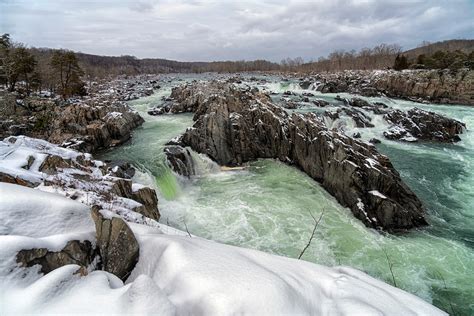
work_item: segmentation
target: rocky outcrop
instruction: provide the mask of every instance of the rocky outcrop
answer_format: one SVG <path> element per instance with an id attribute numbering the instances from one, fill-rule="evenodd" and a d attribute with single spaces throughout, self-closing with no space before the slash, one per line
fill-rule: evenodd
<path id="1" fill-rule="evenodd" d="M 46 274 L 62 266 L 70 264 L 76 264 L 80 266 L 83 271 L 88 271 L 87 270 L 97 256 L 98 253 L 90 241 L 83 241 L 74 240 L 67 242 L 66 246 L 61 251 L 51 251 L 45 248 L 26 249 L 19 251 L 16 257 L 17 262 L 23 267 L 31 267 L 38 264 L 42 273 Z"/>
<path id="2" fill-rule="evenodd" d="M 5 105 L 0 108 L 0 138 L 11 136 L 24 135 L 47 140 L 53 143 L 85 152 L 93 152 L 103 148 L 114 147 L 130 139 L 132 130 L 142 124 L 143 120 L 137 112 L 132 110 L 123 100 L 135 99 L 141 96 L 151 95 L 156 84 L 155 80 L 137 79 L 117 79 L 101 84 L 93 83 L 89 90 L 89 95 L 80 99 L 72 99 L 65 101 L 57 98 L 34 95 L 18 100 L 12 93 L 11 98 L 5 98 Z"/>
<path id="3" fill-rule="evenodd" d="M 93 207 L 91 212 L 96 228 L 97 247 L 98 247 L 101 259 L 102 269 L 115 275 L 125 281 L 135 266 L 138 261 L 139 255 L 139 245 L 133 233 L 124 220 L 118 217 L 110 215 L 107 218 L 98 207 Z"/>
<path id="4" fill-rule="evenodd" d="M 127 105 L 120 105 L 104 107 L 91 107 L 80 104 L 76 104 L 65 107 L 56 117 L 51 124 L 52 132 L 47 139 L 51 142 L 61 144 L 66 147 L 86 152 L 92 152 L 102 148 L 112 147 L 121 144 L 130 138 L 132 130 L 139 126 L 143 123 L 143 119 L 135 112 L 129 109 Z"/>
<path id="5" fill-rule="evenodd" d="M 133 176 L 134 170 L 128 162 L 116 162 L 109 165 L 97 160 L 93 160 L 91 154 L 84 154 L 71 149 L 62 148 L 45 141 L 22 136 L 17 137 L 10 137 L 0 142 L 0 169 L 0 181 L 34 187 L 41 185 L 41 189 L 48 191 L 53 190 L 58 193 L 91 206 L 96 205 L 130 219 L 137 221 L 145 222 L 149 220 L 159 220 L 158 199 L 155 191 L 151 188 L 134 183 L 130 178 Z M 9 166 L 19 166 L 14 168 Z"/>
<path id="6" fill-rule="evenodd" d="M 371 97 L 383 95 L 396 98 L 408 99 L 413 101 L 422 102 L 455 104 L 474 105 L 474 70 L 461 69 L 457 71 L 445 70 L 428 70 L 386 71 L 347 71 L 330 74 L 317 74 L 312 77 L 313 86 L 319 91 L 326 93 L 337 93 L 346 92 Z"/>
<path id="7" fill-rule="evenodd" d="M 195 111 L 195 124 L 185 132 L 181 140 L 183 146 L 189 146 L 197 152 L 206 154 L 220 164 L 234 166 L 260 158 L 275 158 L 300 168 L 317 181 L 343 205 L 349 207 L 356 217 L 363 221 L 366 226 L 388 230 L 406 229 L 426 224 L 423 207 L 416 195 L 405 185 L 387 157 L 378 153 L 375 147 L 346 136 L 335 131 L 329 131 L 321 119 L 313 114 L 287 114 L 282 108 L 272 104 L 268 96 L 262 93 L 253 93 L 227 84 L 213 82 L 208 84 L 195 84 L 184 86 L 173 90 L 174 99 L 179 103 L 192 104 Z"/>
<path id="8" fill-rule="evenodd" d="M 194 161 L 189 150 L 188 149 L 178 145 L 167 145 L 164 150 L 166 157 L 167 161 L 171 168 L 179 174 L 183 176 L 188 177 L 192 176 L 196 174 L 195 165 Z"/>
<path id="9" fill-rule="evenodd" d="M 458 121 L 432 112 L 416 108 L 414 108 L 406 112 L 398 110 L 392 110 L 383 116 L 386 121 L 393 124 L 388 130 L 384 132 L 384 136 L 389 139 L 393 139 L 412 142 L 419 140 L 417 139 L 423 140 L 441 142 L 455 142 L 460 141 L 459 134 L 461 134 L 466 127 L 464 123 Z"/>

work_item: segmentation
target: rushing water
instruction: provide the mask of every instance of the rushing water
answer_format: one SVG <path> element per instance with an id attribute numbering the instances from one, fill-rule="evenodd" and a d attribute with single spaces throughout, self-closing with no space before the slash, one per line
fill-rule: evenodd
<path id="1" fill-rule="evenodd" d="M 160 103 L 161 97 L 169 94 L 171 86 L 180 82 L 167 82 L 164 88 L 154 95 L 130 103 L 145 117 L 145 124 L 135 131 L 133 139 L 127 144 L 103 154 L 100 159 L 124 159 L 132 162 L 142 171 L 137 174 L 138 180 L 154 186 L 159 190 L 161 221 L 182 229 L 186 225 L 193 234 L 221 242 L 260 250 L 290 257 L 298 257 L 310 237 L 314 224 L 312 216 L 317 217 L 324 211 L 323 218 L 317 229 L 315 237 L 302 259 L 327 265 L 346 265 L 355 267 L 417 295 L 451 313 L 459 315 L 474 314 L 474 155 L 474 133 L 468 130 L 457 144 L 442 145 L 422 143 L 410 144 L 384 140 L 378 147 L 380 151 L 388 155 L 403 178 L 427 206 L 431 227 L 401 235 L 388 235 L 366 228 L 313 180 L 300 171 L 273 160 L 262 160 L 251 163 L 245 170 L 222 171 L 205 157 L 194 154 L 199 163 L 199 176 L 189 180 L 176 177 L 164 163 L 163 145 L 192 125 L 192 114 L 151 117 L 145 113 L 148 108 Z M 431 110 L 463 121 L 470 127 L 474 126 L 474 109 L 461 106 L 425 105 L 384 98 L 371 98 L 397 108 L 406 109 L 416 106 Z M 382 132 L 386 124 L 378 116 L 375 128 L 358 129 L 346 121 L 327 123 L 344 125 L 348 133 L 359 131 L 365 140 L 375 137 L 382 139 Z M 300 91 L 299 85 L 289 82 L 277 82 L 270 84 L 263 84 L 259 87 L 280 93 L 287 90 Z M 315 97 L 335 103 L 334 95 L 326 94 Z M 309 106 L 298 111 L 316 111 Z"/>

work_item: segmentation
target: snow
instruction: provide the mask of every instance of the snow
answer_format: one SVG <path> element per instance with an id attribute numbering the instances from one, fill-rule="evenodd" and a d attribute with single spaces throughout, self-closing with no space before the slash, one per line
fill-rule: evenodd
<path id="1" fill-rule="evenodd" d="M 445 315 L 442 311 L 414 296 L 349 267 L 327 267 L 307 262 L 209 241 L 158 223 L 133 211 L 139 204 L 133 200 L 116 196 L 108 204 L 101 200 L 101 192 L 111 188 L 113 177 L 103 176 L 98 167 L 101 163 L 94 163 L 84 170 L 64 168 L 53 178 L 64 186 L 41 183 L 45 176 L 52 181 L 52 176 L 43 175 L 37 169 L 46 156 L 52 153 L 74 160 L 81 154 L 75 151 L 58 147 L 46 142 L 25 137 L 16 137 L 0 142 L 0 170 L 34 179 L 39 184 L 35 189 L 0 182 L 0 315 L 48 314 L 143 314 L 166 315 L 184 314 L 203 315 L 244 314 L 381 315 Z M 90 215 L 90 207 L 86 205 L 101 204 L 105 217 L 120 216 L 128 222 L 140 245 L 140 256 L 137 265 L 125 284 L 115 276 L 104 271 L 90 271 L 85 275 L 78 273 L 79 265 L 69 265 L 61 267 L 46 275 L 39 273 L 39 267 L 23 268 L 16 263 L 16 253 L 22 249 L 45 248 L 58 252 L 71 240 L 88 240 L 95 244 L 95 226 Z M 91 175 L 88 181 L 74 178 L 74 174 Z M 34 156 L 35 160 L 29 170 L 25 169 L 29 156 Z M 135 192 L 144 186 L 134 183 L 131 188 Z M 364 205 L 360 199 L 358 205 L 365 214 Z M 376 191 L 369 191 L 375 195 L 382 194 Z"/>
<path id="2" fill-rule="evenodd" d="M 19 235 L 33 237 L 42 237 L 59 234 L 65 234 L 72 231 L 81 232 L 94 230 L 92 221 L 89 215 L 89 208 L 85 205 L 57 195 L 17 185 L 0 182 L 0 235 Z"/>
<path id="3" fill-rule="evenodd" d="M 412 295 L 368 276 L 362 272 L 348 267 L 327 267 L 299 260 L 276 256 L 258 251 L 221 244 L 196 237 L 166 226 L 152 227 L 134 223 L 129 223 L 140 245 L 140 260 L 125 284 L 115 276 L 103 271 L 94 271 L 83 277 L 77 273 L 79 267 L 75 265 L 64 266 L 46 275 L 38 274 L 35 267 L 26 269 L 16 266 L 13 255 L 20 249 L 37 247 L 56 248 L 66 240 L 85 236 L 93 227 L 88 207 L 60 196 L 10 184 L 0 184 L 1 201 L 0 205 L 1 223 L 9 222 L 12 228 L 2 230 L 5 235 L 0 236 L 0 300 L 2 304 L 2 315 L 37 314 L 153 314 L 166 315 L 183 314 L 206 315 L 243 314 L 379 315 L 444 315 L 441 311 Z"/>
<path id="4" fill-rule="evenodd" d="M 375 196 L 377 196 L 383 199 L 386 199 L 387 197 L 378 191 L 376 190 L 371 190 L 373 191 L 369 191 L 369 193 Z"/>

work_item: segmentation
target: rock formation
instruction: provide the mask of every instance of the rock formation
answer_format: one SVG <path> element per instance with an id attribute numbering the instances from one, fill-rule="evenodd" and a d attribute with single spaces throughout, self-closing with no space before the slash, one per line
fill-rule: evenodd
<path id="1" fill-rule="evenodd" d="M 318 91 L 325 93 L 336 93 L 347 92 L 355 94 L 359 94 L 370 97 L 384 95 L 391 97 L 406 99 L 414 101 L 423 102 L 474 105 L 474 70 L 461 69 L 457 71 L 445 70 L 421 70 L 399 71 L 347 71 L 330 74 L 317 74 L 310 78 L 304 80 L 311 80 Z"/>
<path id="2" fill-rule="evenodd" d="M 114 274 L 125 281 L 135 266 L 138 261 L 139 255 L 139 245 L 133 233 L 126 223 L 122 218 L 114 216 L 109 212 L 108 217 L 103 214 L 99 207 L 94 206 L 91 213 L 96 227 L 96 233 L 97 245 L 100 255 L 102 269 L 106 271 Z"/>
<path id="3" fill-rule="evenodd" d="M 195 165 L 193 159 L 189 150 L 188 149 L 178 145 L 167 145 L 164 150 L 167 160 L 167 161 L 171 168 L 181 175 L 188 177 L 192 176 L 196 174 Z"/>
<path id="4" fill-rule="evenodd" d="M 234 166 L 260 158 L 275 158 L 300 168 L 319 183 L 343 205 L 349 207 L 356 217 L 363 221 L 366 226 L 388 230 L 406 229 L 426 224 L 423 207 L 416 195 L 405 185 L 387 157 L 378 153 L 375 147 L 346 136 L 335 131 L 329 131 L 321 119 L 314 114 L 295 114 L 289 115 L 280 107 L 272 104 L 268 95 L 238 88 L 232 85 L 219 82 L 213 82 L 206 84 L 192 84 L 173 89 L 172 96 L 177 103 L 195 112 L 193 127 L 187 130 L 181 139 L 182 146 L 189 146 L 194 150 L 207 155 L 220 164 Z"/>
<path id="5" fill-rule="evenodd" d="M 47 140 L 53 143 L 85 152 L 91 152 L 104 148 L 116 146 L 128 140 L 131 136 L 132 130 L 141 125 L 144 121 L 137 112 L 132 110 L 123 100 L 133 99 L 153 93 L 153 80 L 147 81 L 143 78 L 127 80 L 119 79 L 101 84 L 95 84 L 89 90 L 89 95 L 82 99 L 70 99 L 65 102 L 57 98 L 44 97 L 36 95 L 17 100 L 13 95 L 9 95 L 2 100 L 4 104 L 0 109 L 0 138 L 11 136 L 24 135 Z"/>
<path id="6" fill-rule="evenodd" d="M 23 267 L 31 267 L 38 264 L 42 273 L 46 274 L 62 266 L 70 264 L 76 264 L 86 271 L 98 254 L 98 253 L 90 241 L 83 241 L 74 240 L 67 242 L 66 246 L 61 251 L 51 251 L 45 248 L 26 249 L 19 252 L 16 257 L 17 262 Z"/>
<path id="7" fill-rule="evenodd" d="M 417 141 L 418 139 L 431 141 L 444 142 L 455 142 L 460 141 L 458 134 L 461 134 L 466 127 L 465 124 L 456 120 L 442 116 L 433 112 L 423 110 L 416 108 L 414 108 L 406 112 L 398 110 L 392 110 L 384 115 L 384 119 L 393 125 L 388 129 L 390 130 L 384 132 L 384 136 L 389 139 L 395 139 L 405 141 Z"/>
<path id="8" fill-rule="evenodd" d="M 158 200 L 155 191 L 151 188 L 133 183 L 125 172 L 131 173 L 130 166 L 123 162 L 109 166 L 101 161 L 93 160 L 90 154 L 84 154 L 71 149 L 62 148 L 45 141 L 22 136 L 15 137 L 11 136 L 0 142 L 0 152 L 12 154 L 0 156 L 0 181 L 34 187 L 41 185 L 46 190 L 54 189 L 55 192 L 67 196 L 91 206 L 98 205 L 103 208 L 112 210 L 122 215 L 134 212 L 144 220 L 149 219 L 158 220 L 160 216 L 157 204 Z M 8 167 L 13 165 L 22 167 L 14 168 Z"/>

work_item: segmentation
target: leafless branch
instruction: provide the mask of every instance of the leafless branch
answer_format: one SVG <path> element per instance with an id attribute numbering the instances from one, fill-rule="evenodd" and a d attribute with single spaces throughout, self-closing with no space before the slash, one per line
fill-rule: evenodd
<path id="1" fill-rule="evenodd" d="M 183 220 L 185 227 L 187 234 L 188 232 L 189 237 L 192 237 L 188 229 L 186 222 Z"/>
<path id="2" fill-rule="evenodd" d="M 302 259 L 301 258 L 310 245 L 313 239 L 317 228 L 320 222 L 321 221 L 325 211 L 323 210 L 320 216 L 317 220 L 311 212 L 309 212 L 315 223 L 312 233 L 309 240 L 307 244 L 302 251 L 298 257 L 298 259 Z"/>
<path id="3" fill-rule="evenodd" d="M 388 263 L 389 268 L 392 278 L 393 283 L 395 287 L 398 287 L 394 276 L 393 269 L 393 263 L 390 259 L 385 249 L 383 247 L 381 248 L 384 253 Z"/>

